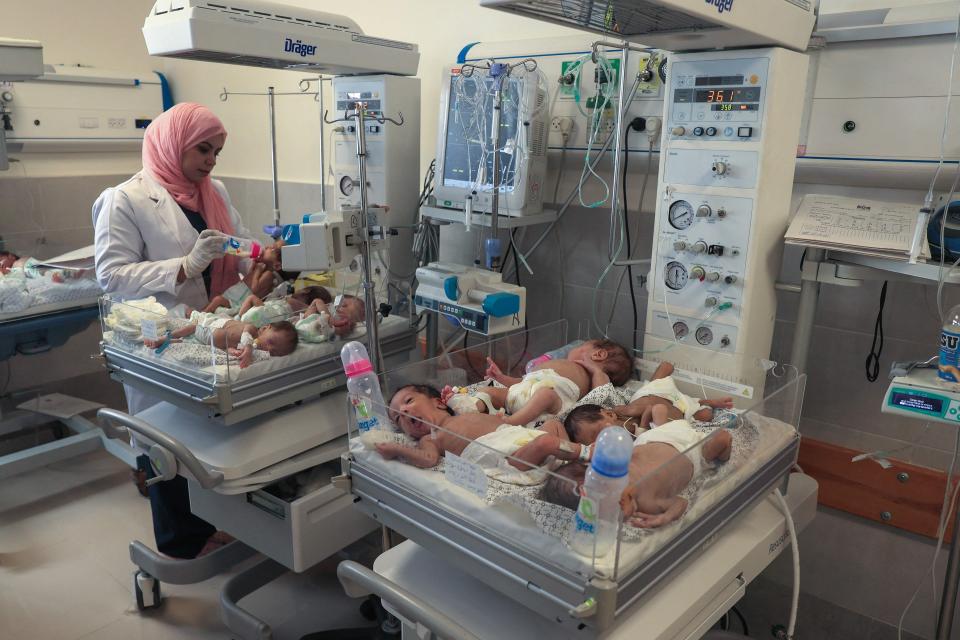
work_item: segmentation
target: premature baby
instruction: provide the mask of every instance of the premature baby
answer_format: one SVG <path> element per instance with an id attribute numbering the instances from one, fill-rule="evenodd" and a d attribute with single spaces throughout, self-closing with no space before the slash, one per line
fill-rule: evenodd
<path id="1" fill-rule="evenodd" d="M 540 420 L 547 416 L 562 414 L 568 411 L 591 390 L 608 383 L 621 386 L 629 380 L 633 367 L 632 360 L 627 350 L 617 343 L 607 340 L 591 340 L 571 350 L 566 359 L 551 360 L 538 365 L 521 379 L 505 375 L 493 361 L 488 359 L 487 377 L 503 384 L 506 388 L 489 387 L 484 390 L 490 397 L 494 406 L 505 409 L 510 414 L 503 419 L 506 424 L 523 425 Z"/>
<path id="2" fill-rule="evenodd" d="M 621 496 L 620 502 L 624 517 L 634 526 L 642 528 L 654 528 L 663 526 L 680 518 L 687 509 L 687 501 L 679 496 L 693 478 L 700 473 L 705 463 L 714 464 L 729 460 L 732 448 L 732 436 L 728 430 L 716 429 L 701 446 L 697 446 L 705 437 L 694 430 L 686 420 L 669 420 L 669 408 L 665 404 L 652 407 L 653 421 L 659 425 L 643 433 L 636 439 L 629 469 L 630 484 Z M 579 501 L 587 465 L 579 462 L 565 465 L 548 479 L 541 493 L 541 499 L 576 510 Z M 570 480 L 576 481 L 577 493 L 570 493 Z"/>
<path id="3" fill-rule="evenodd" d="M 238 358 L 241 369 L 252 364 L 254 349 L 265 351 L 272 356 L 285 356 L 293 352 L 298 344 L 298 334 L 293 325 L 288 321 L 275 322 L 261 327 L 209 313 L 194 311 L 187 325 L 172 331 L 166 336 L 156 340 L 144 338 L 144 344 L 151 348 L 159 348 L 169 341 L 188 339 L 204 344 L 212 344 L 217 348 L 227 350 L 231 356 Z"/>
<path id="4" fill-rule="evenodd" d="M 208 312 L 215 312 L 219 309 L 226 308 L 235 312 L 240 308 L 248 297 L 265 298 L 283 281 L 294 279 L 300 274 L 282 271 L 280 258 L 282 242 L 278 240 L 275 244 L 264 249 L 261 255 L 256 259 L 248 272 L 241 281 L 228 288 L 224 293 L 213 297 L 203 311 Z"/>
<path id="5" fill-rule="evenodd" d="M 399 389 L 390 400 L 389 417 L 406 434 L 417 441 L 415 446 L 392 442 L 380 442 L 375 445 L 376 450 L 386 459 L 400 458 L 409 464 L 423 468 L 435 467 L 447 451 L 483 466 L 486 471 L 496 470 L 508 473 L 512 470 L 527 471 L 544 463 L 547 457 L 535 443 L 545 435 L 558 436 L 562 430 L 560 422 L 552 421 L 539 430 L 505 424 L 501 416 L 482 414 L 453 415 L 434 388 L 424 385 L 409 385 Z M 512 459 L 505 459 L 503 455 L 510 455 Z"/>
<path id="6" fill-rule="evenodd" d="M 678 389 L 672 376 L 674 369 L 673 365 L 667 362 L 661 362 L 650 380 L 633 394 L 630 403 L 613 408 L 617 414 L 626 418 L 637 418 L 642 428 L 648 428 L 651 422 L 653 406 L 665 406 L 669 408 L 668 416 L 670 420 L 684 419 L 691 421 L 708 422 L 714 418 L 714 409 L 733 408 L 733 401 L 731 397 L 716 399 L 696 399 L 685 395 Z"/>
<path id="7" fill-rule="evenodd" d="M 23 258 L 11 252 L 5 251 L 0 251 L 0 276 L 6 276 L 11 274 L 33 279 L 45 277 L 55 283 L 63 283 L 69 280 L 83 277 L 87 271 L 80 269 L 54 269 L 41 267 L 39 261 L 31 257 Z"/>

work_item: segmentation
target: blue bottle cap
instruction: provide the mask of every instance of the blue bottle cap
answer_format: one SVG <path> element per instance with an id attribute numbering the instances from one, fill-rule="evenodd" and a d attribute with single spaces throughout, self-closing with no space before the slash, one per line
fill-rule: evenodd
<path id="1" fill-rule="evenodd" d="M 632 454 L 634 440 L 622 426 L 611 426 L 604 429 L 600 434 L 595 445 L 591 466 L 593 470 L 603 476 L 613 478 L 619 478 L 627 475 Z"/>

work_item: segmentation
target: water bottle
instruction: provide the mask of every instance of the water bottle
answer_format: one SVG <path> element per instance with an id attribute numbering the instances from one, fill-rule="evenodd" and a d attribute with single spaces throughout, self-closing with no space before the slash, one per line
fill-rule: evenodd
<path id="1" fill-rule="evenodd" d="M 590 467 L 585 476 L 583 491 L 571 529 L 570 546 L 576 552 L 587 557 L 601 557 L 606 555 L 616 541 L 620 516 L 620 496 L 629 483 L 628 473 L 634 441 L 624 427 L 612 426 L 604 429 L 597 440 Z"/>
<path id="2" fill-rule="evenodd" d="M 565 346 L 548 352 L 528 362 L 526 366 L 526 373 L 530 373 L 538 366 L 552 360 L 556 360 L 565 359 L 572 350 L 583 344 L 583 340 L 577 340 Z"/>
<path id="3" fill-rule="evenodd" d="M 945 382 L 956 384 L 960 383 L 960 305 L 956 305 L 949 311 L 944 322 L 940 338 L 939 364 L 938 371 L 939 378 Z"/>
<path id="4" fill-rule="evenodd" d="M 379 382 L 364 345 L 359 342 L 353 341 L 346 344 L 340 352 L 347 379 L 347 389 L 356 414 L 357 427 L 361 433 L 376 430 L 391 431 Z"/>
<path id="5" fill-rule="evenodd" d="M 224 245 L 224 252 L 228 255 L 233 255 L 241 257 L 256 259 L 261 255 L 262 251 L 261 245 L 255 241 L 243 238 L 237 238 L 229 235 Z"/>

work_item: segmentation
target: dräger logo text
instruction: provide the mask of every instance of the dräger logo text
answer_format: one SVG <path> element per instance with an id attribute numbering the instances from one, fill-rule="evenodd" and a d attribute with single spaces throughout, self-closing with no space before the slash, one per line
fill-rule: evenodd
<path id="1" fill-rule="evenodd" d="M 732 11 L 734 0 L 705 0 L 706 4 L 714 6 L 717 8 L 718 13 L 722 14 L 726 12 Z"/>
<path id="2" fill-rule="evenodd" d="M 315 54 L 317 47 L 316 45 L 303 44 L 299 39 L 295 41 L 289 38 L 285 38 L 284 49 L 285 52 L 292 52 L 298 54 L 302 57 L 311 56 Z"/>

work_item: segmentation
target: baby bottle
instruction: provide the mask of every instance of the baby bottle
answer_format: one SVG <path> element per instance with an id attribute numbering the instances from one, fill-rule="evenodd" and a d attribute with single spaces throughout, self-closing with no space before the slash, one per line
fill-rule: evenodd
<path id="1" fill-rule="evenodd" d="M 238 238 L 231 236 L 227 236 L 227 240 L 224 244 L 224 250 L 225 254 L 256 259 L 261 255 L 262 251 L 261 245 L 255 241 L 243 238 Z"/>
<path id="2" fill-rule="evenodd" d="M 629 483 L 628 473 L 634 441 L 624 427 L 612 426 L 604 429 L 598 437 L 590 467 L 585 476 L 582 495 L 571 527 L 570 546 L 576 552 L 587 557 L 602 557 L 610 550 L 617 538 L 620 516 L 620 496 Z"/>
<path id="3" fill-rule="evenodd" d="M 548 352 L 528 362 L 526 366 L 526 373 L 530 373 L 537 366 L 552 360 L 558 360 L 566 358 L 573 349 L 583 344 L 583 340 L 577 340 L 565 346 Z"/>
<path id="4" fill-rule="evenodd" d="M 346 344 L 341 351 L 341 357 L 347 377 L 347 389 L 356 414 L 357 427 L 361 433 L 374 430 L 390 430 L 390 422 L 385 413 L 385 406 L 379 382 L 364 345 L 356 340 Z"/>
<path id="5" fill-rule="evenodd" d="M 940 339 L 939 361 L 938 374 L 940 379 L 945 382 L 956 384 L 960 383 L 960 305 L 956 305 L 949 311 L 943 324 Z"/>

